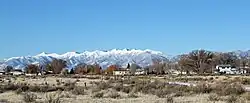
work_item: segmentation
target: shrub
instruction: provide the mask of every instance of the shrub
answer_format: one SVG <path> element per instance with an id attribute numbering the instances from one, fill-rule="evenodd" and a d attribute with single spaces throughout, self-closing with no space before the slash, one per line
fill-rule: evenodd
<path id="1" fill-rule="evenodd" d="M 167 99 L 167 103 L 174 103 L 173 97 L 172 96 L 168 96 L 166 97 Z"/>
<path id="2" fill-rule="evenodd" d="M 236 95 L 240 95 L 244 93 L 245 93 L 245 91 L 241 84 L 235 83 L 230 84 L 226 83 L 222 83 L 215 86 L 217 87 L 215 89 L 217 94 L 222 95 L 232 95 L 230 94 Z"/>
<path id="3" fill-rule="evenodd" d="M 210 94 L 208 97 L 209 101 L 219 101 L 221 98 L 216 94 Z"/>
<path id="4" fill-rule="evenodd" d="M 43 93 L 48 92 L 50 92 L 60 90 L 65 90 L 61 87 L 57 87 L 53 86 L 54 87 L 46 85 L 40 85 L 42 86 L 34 85 L 36 86 L 31 86 L 29 87 L 29 91 L 34 92 L 45 92 Z"/>
<path id="5" fill-rule="evenodd" d="M 229 79 L 227 78 L 223 78 L 223 81 L 227 81 Z"/>
<path id="6" fill-rule="evenodd" d="M 139 98 L 137 97 L 139 96 L 134 93 L 129 93 L 128 96 L 128 98 Z"/>
<path id="7" fill-rule="evenodd" d="M 46 85 L 47 86 L 40 86 L 39 89 L 40 92 L 45 92 L 43 93 L 48 92 L 48 88 L 50 88 L 50 87 Z M 37 90 L 35 88 L 32 90 Z"/>
<path id="8" fill-rule="evenodd" d="M 179 97 L 184 96 L 184 92 L 180 91 L 178 91 L 171 96 L 175 97 Z"/>
<path id="9" fill-rule="evenodd" d="M 0 103 L 11 103 L 6 99 L 0 99 Z"/>
<path id="10" fill-rule="evenodd" d="M 97 88 L 102 89 L 100 90 L 104 90 L 107 89 L 111 87 L 109 83 L 104 82 L 101 82 L 97 83 Z"/>
<path id="11" fill-rule="evenodd" d="M 147 81 L 143 81 L 145 82 L 142 82 L 138 84 L 136 84 L 135 90 L 137 91 L 141 91 L 143 93 L 147 94 L 151 94 L 154 93 L 152 94 L 156 93 L 154 91 L 158 89 L 162 89 L 165 88 L 165 83 L 158 81 L 151 82 Z"/>
<path id="12" fill-rule="evenodd" d="M 192 91 L 193 93 L 193 87 L 186 86 L 180 85 L 175 85 L 171 86 L 167 86 L 167 90 L 171 90 L 168 92 L 172 93 L 181 92 L 187 92 L 187 93 Z"/>
<path id="13" fill-rule="evenodd" d="M 39 91 L 43 90 L 42 86 L 34 85 L 36 86 L 30 86 L 29 91 L 34 92 L 41 92 Z M 46 88 L 47 88 L 47 87 L 46 86 Z"/>
<path id="14" fill-rule="evenodd" d="M 0 86 L 0 93 L 4 93 L 5 90 Z"/>
<path id="15" fill-rule="evenodd" d="M 248 78 L 242 78 L 241 83 L 245 85 L 249 85 L 250 83 L 250 79 Z"/>
<path id="16" fill-rule="evenodd" d="M 233 78 L 231 76 L 227 75 L 226 76 L 228 79 Z M 240 77 L 236 77 L 234 78 L 238 78 Z"/>
<path id="17" fill-rule="evenodd" d="M 128 86 L 124 86 L 121 91 L 125 93 L 130 93 L 130 92 L 132 88 L 133 87 Z"/>
<path id="18" fill-rule="evenodd" d="M 105 95 L 104 94 L 103 92 L 96 92 L 98 93 L 94 93 L 92 97 L 95 98 L 101 98 Z"/>
<path id="19" fill-rule="evenodd" d="M 230 95 L 232 96 L 227 97 L 226 102 L 227 103 L 237 103 L 238 97 L 234 95 Z"/>
<path id="20" fill-rule="evenodd" d="M 76 86 L 78 87 L 75 87 L 72 91 L 73 94 L 78 95 L 84 95 L 85 93 L 84 92 L 84 88 L 82 87 Z"/>
<path id="21" fill-rule="evenodd" d="M 37 97 L 35 94 L 31 93 L 24 93 L 23 95 L 23 99 L 26 103 L 30 103 L 35 101 Z"/>
<path id="22" fill-rule="evenodd" d="M 65 92 L 61 95 L 62 99 L 63 97 L 67 98 L 71 98 L 71 95 L 69 93 Z"/>
<path id="23" fill-rule="evenodd" d="M 154 93 L 157 97 L 161 98 L 165 98 L 168 93 L 165 91 L 161 89 L 159 89 L 155 90 L 155 93 Z"/>
<path id="24" fill-rule="evenodd" d="M 196 93 L 209 93 L 213 90 L 210 85 L 205 83 L 200 83 L 202 84 L 198 84 L 198 85 L 193 87 L 193 91 Z"/>
<path id="25" fill-rule="evenodd" d="M 175 78 L 176 81 L 182 81 L 186 82 L 191 81 L 202 81 L 204 79 L 201 77 L 193 77 L 191 78 Z"/>
<path id="26" fill-rule="evenodd" d="M 104 80 L 109 80 L 110 78 L 111 77 L 108 76 L 104 77 Z"/>
<path id="27" fill-rule="evenodd" d="M 101 89 L 96 87 L 95 87 L 93 88 L 92 88 L 91 92 L 92 90 L 92 94 L 93 93 L 101 91 Z"/>
<path id="28" fill-rule="evenodd" d="M 56 83 L 57 85 L 61 85 L 61 83 L 59 79 L 56 79 Z"/>
<path id="29" fill-rule="evenodd" d="M 61 103 L 61 98 L 59 94 L 55 93 L 51 94 L 47 94 L 45 99 L 45 103 Z"/>
<path id="30" fill-rule="evenodd" d="M 115 91 L 111 91 L 108 95 L 108 97 L 116 99 L 120 97 L 120 94 L 119 93 Z"/>
<path id="31" fill-rule="evenodd" d="M 241 96 L 244 98 L 249 101 L 250 101 L 250 93 L 248 92 L 246 93 L 245 93 Z"/>
<path id="32" fill-rule="evenodd" d="M 74 89 L 76 85 L 76 82 L 66 81 L 64 84 L 65 90 L 68 90 L 69 91 Z"/>
<path id="33" fill-rule="evenodd" d="M 114 89 L 117 91 L 121 91 L 123 88 L 123 84 L 119 83 L 117 84 L 115 84 L 113 88 Z"/>
<path id="34" fill-rule="evenodd" d="M 1 86 L 2 89 L 6 91 L 7 90 L 17 90 L 19 87 L 16 85 L 12 83 L 9 83 L 6 85 Z"/>
<path id="35" fill-rule="evenodd" d="M 215 79 L 212 77 L 209 78 L 210 82 L 211 81 Z"/>
<path id="36" fill-rule="evenodd" d="M 23 92 L 21 88 L 19 88 L 16 90 L 16 94 L 21 94 Z"/>

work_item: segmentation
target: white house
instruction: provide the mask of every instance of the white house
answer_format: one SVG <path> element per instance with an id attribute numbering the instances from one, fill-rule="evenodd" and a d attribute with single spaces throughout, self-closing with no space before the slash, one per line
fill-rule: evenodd
<path id="1" fill-rule="evenodd" d="M 135 73 L 135 75 L 145 75 L 146 73 L 147 72 L 143 69 L 137 69 Z"/>
<path id="2" fill-rule="evenodd" d="M 217 65 L 216 68 L 216 73 L 225 74 L 242 74 L 246 73 L 246 70 L 237 69 L 236 67 L 229 65 Z"/>
<path id="3" fill-rule="evenodd" d="M 122 76 L 126 75 L 130 75 L 131 74 L 130 70 L 125 69 L 123 70 L 117 70 L 113 71 L 113 75 Z"/>
<path id="4" fill-rule="evenodd" d="M 26 73 L 25 76 L 36 76 L 38 74 L 34 74 Z"/>

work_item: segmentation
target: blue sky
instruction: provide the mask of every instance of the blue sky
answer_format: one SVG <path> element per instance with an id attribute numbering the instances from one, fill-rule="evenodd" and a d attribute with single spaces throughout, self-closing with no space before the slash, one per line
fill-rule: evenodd
<path id="1" fill-rule="evenodd" d="M 125 48 L 146 49 L 158 50 L 168 54 L 174 55 L 191 51 L 192 50 L 201 48 L 218 51 L 245 50 L 250 49 L 250 0 L 244 0 L 236 1 L 234 0 L 1 0 L 0 3 L 0 54 L 0 59 L 16 56 L 35 55 L 41 52 L 49 52 L 62 53 L 70 51 L 77 51 L 81 52 L 87 50 L 107 50 L 115 48 L 121 49 Z"/>

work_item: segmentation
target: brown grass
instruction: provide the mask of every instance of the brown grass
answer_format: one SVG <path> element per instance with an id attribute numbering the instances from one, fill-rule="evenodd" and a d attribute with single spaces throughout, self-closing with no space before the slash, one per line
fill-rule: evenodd
<path id="1" fill-rule="evenodd" d="M 0 99 L 0 103 L 11 103 L 6 99 Z"/>
<path id="2" fill-rule="evenodd" d="M 242 94 L 242 97 L 249 101 L 250 101 L 250 92 L 249 92 Z"/>
<path id="3" fill-rule="evenodd" d="M 104 94 L 103 92 L 95 92 L 97 93 L 93 93 L 92 97 L 95 98 L 101 98 L 105 95 Z"/>
<path id="4" fill-rule="evenodd" d="M 230 95 L 228 98 L 227 96 L 226 103 L 237 103 L 237 101 L 239 97 L 235 95 Z"/>
<path id="5" fill-rule="evenodd" d="M 45 103 L 61 103 L 61 96 L 57 93 L 53 93 L 49 94 L 46 94 Z"/>
<path id="6" fill-rule="evenodd" d="M 241 84 L 237 83 L 230 83 L 232 84 L 228 83 L 220 83 L 216 85 L 215 86 L 215 92 L 219 95 L 240 95 L 244 93 L 245 93 L 245 91 Z"/>
<path id="7" fill-rule="evenodd" d="M 193 87 L 193 91 L 196 93 L 211 93 L 213 89 L 212 89 L 210 85 L 205 83 L 202 83 L 198 84 L 198 85 Z"/>
<path id="8" fill-rule="evenodd" d="M 110 91 L 109 93 L 108 91 L 107 97 L 115 99 L 117 99 L 121 96 L 120 95 L 117 91 Z"/>
<path id="9" fill-rule="evenodd" d="M 79 95 L 84 95 L 85 94 L 84 87 L 77 86 L 72 90 L 72 94 Z"/>
<path id="10" fill-rule="evenodd" d="M 216 94 L 210 94 L 208 97 L 209 101 L 220 101 L 221 99 L 221 97 Z"/>
<path id="11" fill-rule="evenodd" d="M 132 92 L 128 94 L 128 98 L 138 98 L 139 96 L 135 93 Z"/>
<path id="12" fill-rule="evenodd" d="M 31 93 L 24 93 L 23 96 L 23 101 L 27 103 L 30 103 L 36 101 L 37 96 L 35 94 Z"/>
<path id="13" fill-rule="evenodd" d="M 174 103 L 174 100 L 172 96 L 168 96 L 166 97 L 167 99 L 167 103 Z"/>

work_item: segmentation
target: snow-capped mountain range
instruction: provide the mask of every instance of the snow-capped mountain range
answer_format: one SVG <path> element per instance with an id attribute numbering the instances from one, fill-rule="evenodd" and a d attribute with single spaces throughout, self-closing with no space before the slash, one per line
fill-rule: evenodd
<path id="1" fill-rule="evenodd" d="M 152 64 L 153 60 L 164 61 L 168 60 L 167 56 L 161 52 L 147 49 L 145 50 L 138 50 L 134 49 L 130 50 L 126 49 L 121 50 L 113 49 L 114 50 L 106 51 L 99 51 L 99 50 L 88 52 L 90 51 L 80 52 L 82 53 L 76 52 L 68 52 L 64 54 L 48 53 L 43 52 L 43 53 L 33 56 L 11 57 L 13 58 L 5 59 L 0 65 L 0 67 L 8 65 L 12 66 L 17 69 L 23 69 L 29 64 L 35 64 L 40 63 L 38 64 L 44 65 L 51 62 L 54 59 L 61 59 L 67 61 L 67 65 L 69 69 L 77 65 L 82 63 L 89 64 L 93 64 L 97 63 L 98 64 L 104 68 L 108 67 L 110 65 L 117 64 L 115 65 L 125 66 L 129 63 L 135 63 L 142 67 L 144 67 Z"/>

